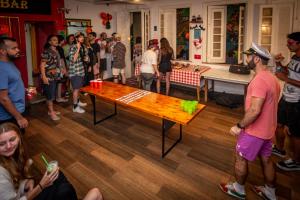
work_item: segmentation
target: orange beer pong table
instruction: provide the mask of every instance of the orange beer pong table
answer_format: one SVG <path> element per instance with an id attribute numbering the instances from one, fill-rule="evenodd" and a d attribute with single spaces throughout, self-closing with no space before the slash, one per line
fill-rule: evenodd
<path id="1" fill-rule="evenodd" d="M 162 119 L 162 158 L 166 155 L 181 141 L 182 137 L 182 125 L 188 125 L 205 107 L 205 105 L 199 104 L 197 106 L 197 110 L 193 114 L 189 114 L 183 111 L 180 107 L 181 99 L 176 98 L 155 93 L 123 85 L 110 82 L 103 81 L 99 88 L 94 88 L 90 86 L 87 86 L 81 89 L 82 92 L 86 92 L 90 95 L 92 100 L 93 108 L 94 125 L 95 125 L 116 115 L 117 113 L 117 104 L 126 107 L 134 109 L 138 111 L 144 112 Z M 99 120 L 96 119 L 96 97 L 114 103 L 114 113 Z M 171 147 L 165 151 L 165 135 L 168 130 L 177 123 L 178 123 L 180 127 L 179 137 Z"/>

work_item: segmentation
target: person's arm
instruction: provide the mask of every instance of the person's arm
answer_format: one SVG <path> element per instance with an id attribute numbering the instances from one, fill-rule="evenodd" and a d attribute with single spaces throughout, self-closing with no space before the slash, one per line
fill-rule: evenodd
<path id="1" fill-rule="evenodd" d="M 45 173 L 40 182 L 31 190 L 26 193 L 27 200 L 32 200 L 47 187 L 51 186 L 56 179 L 58 178 L 59 174 L 59 168 L 57 168 L 57 169 L 48 174 L 47 171 Z"/>
<path id="2" fill-rule="evenodd" d="M 70 49 L 69 56 L 69 60 L 73 62 L 76 62 L 77 58 L 78 60 L 81 45 L 79 42 L 76 44 L 76 49 L 75 46 L 72 46 Z"/>
<path id="3" fill-rule="evenodd" d="M 286 73 L 276 73 L 277 78 L 278 78 L 283 81 L 294 86 L 299 87 L 300 87 L 300 81 L 299 81 L 292 79 L 288 78 L 288 74 Z"/>
<path id="4" fill-rule="evenodd" d="M 44 84 L 49 85 L 49 81 L 47 77 L 46 76 L 46 61 L 42 59 L 40 66 L 41 72 L 42 80 Z"/>
<path id="5" fill-rule="evenodd" d="M 256 97 L 252 96 L 251 99 L 250 107 L 249 108 L 246 112 L 242 120 L 236 125 L 231 128 L 230 133 L 234 135 L 238 135 L 241 131 L 243 129 L 252 123 L 257 119 L 260 114 L 265 100 L 264 98 Z"/>
<path id="6" fill-rule="evenodd" d="M 1 89 L 0 92 L 0 104 L 4 107 L 6 111 L 12 115 L 17 121 L 18 125 L 22 128 L 26 128 L 28 125 L 28 123 L 27 119 L 22 116 L 18 111 L 14 105 L 11 101 L 8 95 L 8 90 L 6 89 Z"/>

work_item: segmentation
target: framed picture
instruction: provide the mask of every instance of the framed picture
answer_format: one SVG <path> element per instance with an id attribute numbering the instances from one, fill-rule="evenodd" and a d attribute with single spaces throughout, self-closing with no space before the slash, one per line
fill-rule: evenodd
<path id="1" fill-rule="evenodd" d="M 86 32 L 87 28 L 91 27 L 91 20 L 89 19 L 66 19 L 67 30 L 66 31 L 67 35 L 71 34 L 75 34 L 77 32 L 81 32 L 85 34 L 86 36 Z"/>

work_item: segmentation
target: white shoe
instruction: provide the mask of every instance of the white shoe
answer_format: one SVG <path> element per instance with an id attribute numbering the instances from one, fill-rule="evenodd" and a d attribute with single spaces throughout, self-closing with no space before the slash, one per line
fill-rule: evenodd
<path id="1" fill-rule="evenodd" d="M 84 103 L 80 101 L 78 101 L 78 106 L 83 107 L 87 106 L 87 103 Z"/>
<path id="2" fill-rule="evenodd" d="M 79 106 L 75 107 L 77 108 L 73 108 L 73 112 L 81 113 L 85 113 L 85 110 L 83 109 Z"/>
<path id="3" fill-rule="evenodd" d="M 57 98 L 56 101 L 56 102 L 60 103 L 63 102 L 67 102 L 70 101 L 66 98 Z"/>

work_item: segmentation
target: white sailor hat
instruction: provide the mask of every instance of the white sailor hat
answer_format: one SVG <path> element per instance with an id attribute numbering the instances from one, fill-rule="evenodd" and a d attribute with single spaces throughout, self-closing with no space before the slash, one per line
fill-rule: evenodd
<path id="1" fill-rule="evenodd" d="M 253 55 L 253 54 L 258 56 L 261 57 L 261 58 L 266 60 L 270 60 L 272 57 L 268 50 L 260 46 L 253 42 L 252 41 L 251 47 L 247 50 L 242 53 L 249 55 Z"/>

